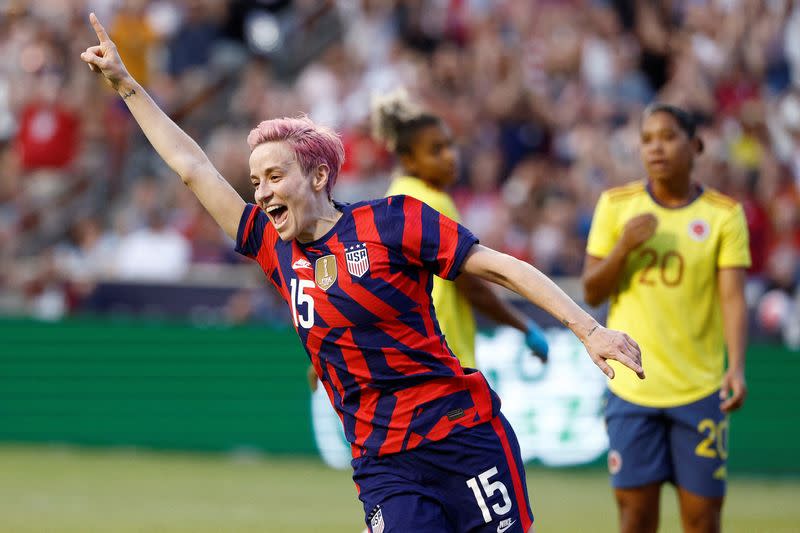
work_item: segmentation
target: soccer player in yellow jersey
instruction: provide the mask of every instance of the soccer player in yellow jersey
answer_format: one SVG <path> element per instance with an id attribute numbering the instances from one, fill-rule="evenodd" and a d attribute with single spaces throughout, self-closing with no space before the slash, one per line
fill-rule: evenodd
<path id="1" fill-rule="evenodd" d="M 727 414 L 741 407 L 746 395 L 745 373 L 746 317 L 744 294 L 745 269 L 750 265 L 748 234 L 742 207 L 733 200 L 692 180 L 693 160 L 703 149 L 690 114 L 677 107 L 655 103 L 645 110 L 641 124 L 641 155 L 648 179 L 604 192 L 597 204 L 588 241 L 583 281 L 586 302 L 595 306 L 609 298 L 608 327 L 624 329 L 640 344 L 648 380 L 629 379 L 623 372 L 610 382 L 606 416 L 610 450 L 608 460 L 623 532 L 655 532 L 658 528 L 660 487 L 666 481 L 674 483 L 678 491 L 683 529 L 687 532 L 718 532 L 725 489 L 728 427 Z"/>
<path id="2" fill-rule="evenodd" d="M 445 190 L 457 179 L 457 156 L 451 135 L 440 118 L 417 107 L 408 97 L 404 90 L 401 89 L 374 99 L 372 112 L 373 136 L 396 155 L 402 173 L 393 180 L 386 195 L 407 195 L 422 201 L 453 220 L 460 221 L 460 216 L 452 199 Z M 455 282 L 435 277 L 432 292 L 435 314 L 449 347 L 465 367 L 475 367 L 475 344 L 476 324 L 472 311 L 473 306 L 497 323 L 508 325 L 525 333 L 527 345 L 538 358 L 547 361 L 548 344 L 539 326 L 497 296 L 486 283 L 472 276 L 458 276 Z"/>

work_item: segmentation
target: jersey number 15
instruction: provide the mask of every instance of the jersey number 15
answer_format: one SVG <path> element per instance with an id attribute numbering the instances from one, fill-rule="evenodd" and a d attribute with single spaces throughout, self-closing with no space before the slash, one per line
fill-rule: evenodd
<path id="1" fill-rule="evenodd" d="M 291 292 L 291 305 L 292 315 L 295 327 L 299 326 L 309 330 L 314 324 L 314 301 L 312 296 L 304 291 L 315 286 L 314 282 L 310 280 L 298 280 L 294 278 L 290 279 Z M 305 313 L 302 313 L 299 307 L 305 303 Z"/>

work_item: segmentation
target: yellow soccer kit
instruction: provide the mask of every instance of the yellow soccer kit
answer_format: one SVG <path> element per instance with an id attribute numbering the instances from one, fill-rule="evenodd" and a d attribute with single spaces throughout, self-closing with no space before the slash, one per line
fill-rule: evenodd
<path id="1" fill-rule="evenodd" d="M 475 367 L 475 346 L 476 324 L 469 301 L 458 291 L 454 282 L 434 277 L 432 296 L 436 316 L 441 330 L 450 348 L 464 367 Z M 449 195 L 432 187 L 418 178 L 407 176 L 400 176 L 394 179 L 387 192 L 387 196 L 401 194 L 413 197 L 425 203 L 451 219 L 460 222 L 460 217 L 456 207 Z"/>
<path id="2" fill-rule="evenodd" d="M 724 371 L 724 336 L 718 290 L 717 273 L 720 268 L 749 267 L 750 261 L 747 228 L 741 204 L 713 189 L 706 189 L 690 204 L 677 208 L 663 207 L 654 201 L 644 181 L 603 192 L 596 207 L 587 246 L 587 254 L 599 258 L 607 257 L 621 237 L 624 225 L 636 215 L 654 213 L 659 223 L 652 237 L 629 254 L 617 289 L 610 299 L 608 327 L 624 331 L 637 341 L 642 351 L 642 362 L 648 378 L 641 380 L 612 361 L 616 376 L 608 385 L 615 394 L 628 401 L 649 407 L 670 407 L 687 404 L 709 395 L 720 387 Z"/>

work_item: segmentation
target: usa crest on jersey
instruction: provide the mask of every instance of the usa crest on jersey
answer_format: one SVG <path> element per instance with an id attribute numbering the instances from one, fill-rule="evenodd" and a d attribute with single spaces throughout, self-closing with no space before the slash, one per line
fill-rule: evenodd
<path id="1" fill-rule="evenodd" d="M 365 243 L 359 243 L 347 247 L 345 255 L 348 272 L 352 275 L 361 278 L 369 269 L 369 259 L 367 249 Z"/>

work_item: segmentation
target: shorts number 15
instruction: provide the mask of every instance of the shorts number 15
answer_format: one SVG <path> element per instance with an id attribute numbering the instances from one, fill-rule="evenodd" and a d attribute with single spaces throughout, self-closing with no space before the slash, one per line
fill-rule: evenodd
<path id="1" fill-rule="evenodd" d="M 503 501 L 502 504 L 496 503 L 492 505 L 492 510 L 498 515 L 502 515 L 506 514 L 511 510 L 512 504 L 506 486 L 500 481 L 489 481 L 492 477 L 498 474 L 497 466 L 483 472 L 476 477 L 471 478 L 466 481 L 467 486 L 472 490 L 483 516 L 485 522 L 488 523 L 492 521 L 492 517 L 484 497 L 489 498 L 497 492 L 501 493 Z M 481 481 L 479 485 L 477 480 Z"/>

